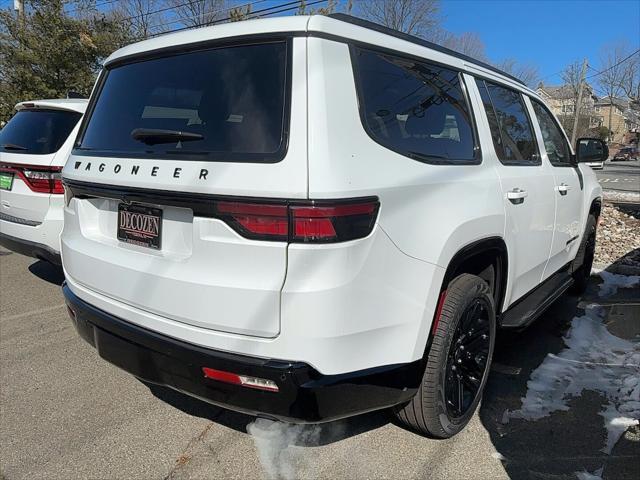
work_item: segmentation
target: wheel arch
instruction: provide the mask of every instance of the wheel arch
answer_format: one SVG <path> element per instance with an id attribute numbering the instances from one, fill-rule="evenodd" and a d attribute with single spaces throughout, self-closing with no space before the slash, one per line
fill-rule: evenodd
<path id="1" fill-rule="evenodd" d="M 477 275 L 486 280 L 492 288 L 497 316 L 501 313 L 505 295 L 508 278 L 508 252 L 506 244 L 502 237 L 493 236 L 479 239 L 459 249 L 453 256 L 447 266 L 441 288 L 441 292 L 445 290 L 448 283 L 463 272 Z M 493 278 L 489 277 L 493 272 Z"/>
<path id="2" fill-rule="evenodd" d="M 589 210 L 589 214 L 593 214 L 596 218 L 596 220 L 599 218 L 602 211 L 602 198 L 600 197 L 596 197 L 598 198 L 593 199 L 590 205 Z"/>

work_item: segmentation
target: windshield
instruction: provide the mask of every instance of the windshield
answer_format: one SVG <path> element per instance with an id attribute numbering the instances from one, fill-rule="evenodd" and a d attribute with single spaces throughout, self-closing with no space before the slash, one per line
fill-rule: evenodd
<path id="1" fill-rule="evenodd" d="M 0 132 L 0 151 L 22 154 L 50 154 L 59 150 L 81 117 L 81 113 L 65 110 L 25 109 L 17 112 Z"/>
<path id="2" fill-rule="evenodd" d="M 76 152 L 97 155 L 225 161 L 276 161 L 281 159 L 286 147 L 285 134 L 287 66 L 287 41 L 269 43 L 235 46 L 197 51 L 156 58 L 118 66 L 108 70 L 94 108 Z"/>

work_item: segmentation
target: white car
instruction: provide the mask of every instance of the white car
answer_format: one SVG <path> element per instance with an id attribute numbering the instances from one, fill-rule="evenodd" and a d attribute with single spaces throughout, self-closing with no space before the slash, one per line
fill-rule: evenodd
<path id="1" fill-rule="evenodd" d="M 60 235 L 63 223 L 64 192 L 61 180 L 61 172 L 72 146 L 79 127 L 79 122 L 86 108 L 87 100 L 79 99 L 56 99 L 21 102 L 14 107 L 18 111 L 0 131 L 0 245 L 20 253 L 60 265 Z"/>
<path id="2" fill-rule="evenodd" d="M 463 429 L 477 407 L 489 370 L 497 328 L 523 328 L 571 285 L 584 289 L 590 272 L 602 192 L 591 169 L 579 162 L 602 159 L 607 149 L 600 140 L 582 140 L 577 157 L 557 121 L 533 90 L 493 67 L 407 35 L 343 15 L 278 18 L 232 23 L 162 36 L 125 47 L 108 57 L 91 99 L 77 143 L 62 173 L 67 192 L 62 246 L 66 301 L 79 334 L 99 351 L 100 356 L 136 376 L 234 410 L 292 422 L 321 422 L 391 406 L 408 426 L 431 436 L 448 437 Z"/>

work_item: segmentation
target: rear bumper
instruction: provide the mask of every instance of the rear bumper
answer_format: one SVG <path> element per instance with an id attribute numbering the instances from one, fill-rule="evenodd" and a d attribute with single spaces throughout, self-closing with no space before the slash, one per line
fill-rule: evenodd
<path id="1" fill-rule="evenodd" d="M 213 404 L 243 413 L 297 423 L 318 423 L 346 417 L 403 403 L 415 395 L 423 373 L 422 361 L 380 367 L 339 375 L 323 375 L 306 363 L 252 357 L 208 349 L 188 343 L 139 327 L 89 305 L 78 297 L 65 284 L 63 291 L 67 304 L 72 311 L 74 325 L 80 336 L 95 348 L 102 358 L 145 381 L 169 387 Z M 279 392 L 261 391 L 204 378 L 202 367 L 209 368 L 272 380 L 278 385 Z"/>
<path id="2" fill-rule="evenodd" d="M 10 250 L 20 254 L 44 260 L 56 265 L 61 265 L 61 258 L 59 253 L 46 245 L 8 235 L 0 232 L 0 245 Z"/>

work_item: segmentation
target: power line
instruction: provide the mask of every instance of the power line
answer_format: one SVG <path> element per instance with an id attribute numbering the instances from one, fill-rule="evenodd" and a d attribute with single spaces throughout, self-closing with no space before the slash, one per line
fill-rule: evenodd
<path id="1" fill-rule="evenodd" d="M 253 19 L 262 16 L 266 16 L 289 11 L 294 10 L 301 4 L 300 0 L 296 0 L 290 2 L 262 9 L 251 13 L 248 17 L 248 19 Z M 202 25 L 192 26 L 186 26 L 164 32 L 159 32 L 155 34 L 151 35 L 151 37 L 177 32 L 189 29 L 215 25 L 219 23 L 223 23 L 231 20 L 231 16 L 225 18 L 212 21 Z M 306 4 L 306 6 L 311 6 L 320 3 L 326 2 L 328 0 L 316 0 L 316 1 Z M 281 8 L 281 11 L 276 9 Z M 258 15 L 262 13 L 265 15 Z M 284 7 L 290 7 L 288 8 L 282 8 Z"/>
<path id="2" fill-rule="evenodd" d="M 94 6 L 96 8 L 115 3 L 116 2 L 121 1 L 119 0 L 106 0 L 101 2 L 97 2 Z M 70 15 L 74 13 L 83 9 L 83 7 L 77 7 L 73 9 L 66 12 L 66 13 Z"/>
<path id="3" fill-rule="evenodd" d="M 268 11 L 295 4 L 295 7 L 271 12 L 265 15 L 274 14 L 292 10 L 298 7 L 302 0 L 296 0 L 287 3 L 283 3 L 260 10 L 251 13 L 248 18 L 255 18 L 255 14 Z M 217 20 L 200 25 L 189 25 L 176 29 L 152 34 L 147 38 L 152 38 L 156 36 L 172 32 L 212 25 L 225 22 L 231 20 L 231 15 L 222 19 Z M 141 15 L 135 15 L 117 19 L 120 22 L 126 22 L 144 15 L 149 15 L 175 9 L 176 8 L 194 3 L 194 0 L 190 0 L 173 6 L 160 9 Z M 233 6 L 222 10 L 205 12 L 202 15 L 225 12 L 248 5 L 248 3 L 240 6 Z M 59 26 L 59 29 L 72 33 L 76 33 L 83 28 L 71 28 Z M 328 0 L 317 0 L 306 5 L 309 6 L 326 1 Z M 171 22 L 165 24 L 178 23 L 186 19 L 182 18 Z M 120 0 L 108 0 L 99 5 L 103 5 Z M 255 0 L 249 4 L 259 3 L 265 0 Z M 64 12 L 68 15 L 71 12 Z M 150 28 L 155 28 L 158 26 L 153 26 Z M 186 18 L 194 18 L 195 16 Z"/>
<path id="4" fill-rule="evenodd" d="M 150 28 L 156 29 L 170 24 L 179 23 L 199 17 L 204 16 L 230 11 L 237 8 L 241 8 L 264 2 L 265 0 L 255 0 L 248 3 L 227 8 L 219 10 L 213 10 L 201 13 L 187 17 L 177 18 L 173 20 L 159 24 L 160 25 L 154 25 Z M 157 34 L 167 33 L 165 32 L 157 32 Z"/>
<path id="5" fill-rule="evenodd" d="M 606 72 L 618 66 L 631 58 L 635 55 L 640 52 L 640 48 L 626 57 L 610 67 L 609 67 L 604 70 L 600 71 L 595 71 L 598 72 L 586 78 L 587 79 L 593 78 Z"/>

